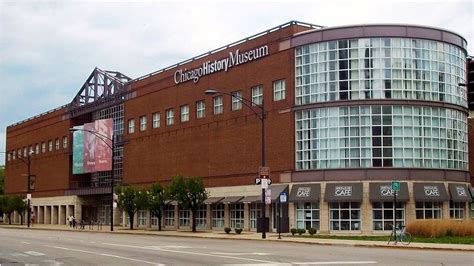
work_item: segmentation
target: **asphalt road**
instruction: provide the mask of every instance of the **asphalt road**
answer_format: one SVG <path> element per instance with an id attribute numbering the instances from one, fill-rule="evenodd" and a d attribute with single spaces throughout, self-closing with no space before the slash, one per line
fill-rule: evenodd
<path id="1" fill-rule="evenodd" d="M 294 265 L 419 265 L 474 265 L 474 252 L 437 251 L 405 249 L 369 248 L 342 246 L 333 246 L 287 243 L 280 243 L 269 241 L 228 240 L 138 235 L 110 234 L 105 233 L 56 231 L 13 229 L 0 228 L 0 265 L 26 264 L 47 265 L 205 265 L 243 265 L 267 264 Z"/>

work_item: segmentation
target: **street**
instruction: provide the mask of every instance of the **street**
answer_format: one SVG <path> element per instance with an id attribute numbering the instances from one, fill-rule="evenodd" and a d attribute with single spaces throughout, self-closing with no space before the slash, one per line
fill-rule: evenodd
<path id="1" fill-rule="evenodd" d="M 122 234 L 113 234 L 77 231 L 64 231 L 12 229 L 0 228 L 0 265 L 22 264 L 51 265 L 169 265 L 230 265 L 234 264 L 245 265 L 265 264 L 296 265 L 376 265 L 472 265 L 474 261 L 474 253 L 470 252 L 440 251 L 407 249 L 374 248 L 288 243 L 281 243 L 270 241 L 227 240 L 180 237 L 155 236 Z"/>

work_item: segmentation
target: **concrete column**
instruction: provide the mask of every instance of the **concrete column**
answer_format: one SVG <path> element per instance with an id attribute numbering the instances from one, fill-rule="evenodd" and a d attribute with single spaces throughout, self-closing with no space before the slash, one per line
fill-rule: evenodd
<path id="1" fill-rule="evenodd" d="M 82 206 L 81 204 L 77 204 L 75 205 L 74 206 L 74 216 L 76 220 L 82 220 Z"/>
<path id="2" fill-rule="evenodd" d="M 212 213 L 211 204 L 207 204 L 206 207 L 206 213 L 207 213 L 206 218 L 207 222 L 206 220 L 206 228 L 207 230 L 211 230 L 212 228 Z"/>
<path id="3" fill-rule="evenodd" d="M 51 224 L 51 206 L 45 206 L 45 212 L 44 223 L 47 224 Z"/>
<path id="4" fill-rule="evenodd" d="M 65 225 L 66 223 L 66 211 L 67 207 L 64 205 L 60 205 L 59 208 L 58 212 L 59 214 L 58 213 L 59 219 L 59 224 L 61 225 Z"/>
<path id="5" fill-rule="evenodd" d="M 330 232 L 329 217 L 329 203 L 325 202 L 326 201 L 321 201 L 320 204 L 320 232 L 326 234 Z M 323 199 L 324 198 L 324 194 L 320 197 Z M 324 191 L 322 188 L 321 191 Z"/>
<path id="6" fill-rule="evenodd" d="M 449 201 L 446 201 L 442 203 L 442 219 L 450 219 L 449 208 Z"/>
<path id="7" fill-rule="evenodd" d="M 405 203 L 405 223 L 406 225 L 412 222 L 416 221 L 416 204 L 414 200 L 413 183 L 408 183 L 409 196 L 409 200 Z"/>
<path id="8" fill-rule="evenodd" d="M 146 222 L 145 227 L 147 228 L 151 228 L 151 214 L 149 210 L 147 210 L 146 213 Z"/>
<path id="9" fill-rule="evenodd" d="M 179 229 L 179 209 L 178 205 L 174 205 L 174 227 L 175 229 Z"/>
<path id="10" fill-rule="evenodd" d="M 136 212 L 133 219 L 134 223 L 132 224 L 134 224 L 134 228 L 138 228 L 138 212 Z"/>
<path id="11" fill-rule="evenodd" d="M 230 204 L 224 204 L 224 227 L 230 227 Z"/>
<path id="12" fill-rule="evenodd" d="M 248 203 L 244 203 L 244 226 L 243 230 L 246 231 L 250 231 L 250 204 Z"/>
<path id="13" fill-rule="evenodd" d="M 289 202 L 288 205 L 288 210 L 289 224 L 289 228 L 296 228 L 296 210 L 295 208 L 296 204 L 292 202 Z"/>
<path id="14" fill-rule="evenodd" d="M 113 221 L 114 225 L 118 225 L 119 223 L 120 218 L 119 220 L 119 218 L 121 214 L 120 213 L 119 209 L 118 208 L 114 208 L 113 213 Z"/>
<path id="15" fill-rule="evenodd" d="M 52 210 L 52 215 L 51 213 L 52 217 L 51 224 L 58 224 L 58 206 L 51 206 Z"/>
<path id="16" fill-rule="evenodd" d="M 367 183 L 363 183 L 363 198 L 361 204 L 361 226 L 360 226 L 362 235 L 363 234 L 370 234 L 372 231 L 372 207 L 371 203 L 369 199 L 369 184 Z"/>
<path id="17" fill-rule="evenodd" d="M 128 221 L 127 216 L 125 211 L 122 211 L 122 225 L 125 229 L 127 226 Z"/>
<path id="18" fill-rule="evenodd" d="M 38 206 L 38 210 L 37 217 L 36 215 L 39 224 L 44 224 L 44 206 Z"/>
<path id="19" fill-rule="evenodd" d="M 19 223 L 19 216 L 17 211 L 13 211 L 12 216 L 11 214 L 12 219 L 12 223 L 15 224 Z"/>

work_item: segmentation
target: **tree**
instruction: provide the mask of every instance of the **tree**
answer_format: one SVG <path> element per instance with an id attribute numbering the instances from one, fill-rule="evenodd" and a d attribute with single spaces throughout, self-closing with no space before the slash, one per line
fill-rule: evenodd
<path id="1" fill-rule="evenodd" d="M 175 176 L 172 180 L 169 186 L 169 190 L 171 198 L 177 201 L 179 205 L 183 208 L 190 210 L 192 214 L 192 231 L 196 233 L 196 215 L 199 208 L 203 205 L 205 200 L 208 198 L 208 194 L 201 179 L 197 177 L 193 177 L 185 178 L 181 176 Z"/>
<path id="2" fill-rule="evenodd" d="M 7 196 L 5 195 L 0 197 L 0 205 L 3 213 L 5 214 L 9 221 L 9 224 L 11 224 L 11 213 L 14 211 L 13 206 L 11 203 L 12 199 L 10 196 Z"/>
<path id="3" fill-rule="evenodd" d="M 9 202 L 11 206 L 10 206 L 12 211 L 17 211 L 20 217 L 21 224 L 22 226 L 24 221 L 23 217 L 24 211 L 28 209 L 27 203 L 24 200 L 21 196 L 17 195 L 11 197 Z"/>
<path id="4" fill-rule="evenodd" d="M 135 213 L 139 210 L 147 206 L 147 201 L 148 197 L 147 196 L 148 194 L 144 191 L 135 187 L 129 186 L 124 187 L 119 187 L 116 189 L 118 196 L 118 206 L 124 210 L 129 216 L 130 222 L 130 229 L 133 230 L 133 224 Z"/>
<path id="5" fill-rule="evenodd" d="M 0 195 L 3 195 L 4 193 L 4 170 L 5 170 L 4 166 L 0 166 Z"/>
<path id="6" fill-rule="evenodd" d="M 161 220 L 165 203 L 165 202 L 168 198 L 168 195 L 167 190 L 158 183 L 154 183 L 149 190 L 148 199 L 148 206 L 147 206 L 149 210 L 153 215 L 157 217 L 158 221 L 158 228 L 160 232 L 162 229 Z"/>

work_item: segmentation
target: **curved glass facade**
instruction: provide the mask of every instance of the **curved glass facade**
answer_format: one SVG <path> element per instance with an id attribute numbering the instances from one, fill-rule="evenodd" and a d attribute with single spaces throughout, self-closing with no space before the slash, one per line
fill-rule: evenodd
<path id="1" fill-rule="evenodd" d="M 323 42 L 305 45 L 295 48 L 295 66 L 296 104 L 301 105 L 322 102 L 344 100 L 375 99 L 409 99 L 446 102 L 467 107 L 465 87 L 459 87 L 457 83 L 465 83 L 466 77 L 466 54 L 462 49 L 454 45 L 436 41 L 405 38 L 366 38 Z"/>
<path id="2" fill-rule="evenodd" d="M 467 170 L 467 115 L 463 112 L 451 109 L 437 107 L 389 105 L 319 108 L 295 112 L 296 132 L 296 170 L 339 168 L 396 167 L 434 168 Z"/>

